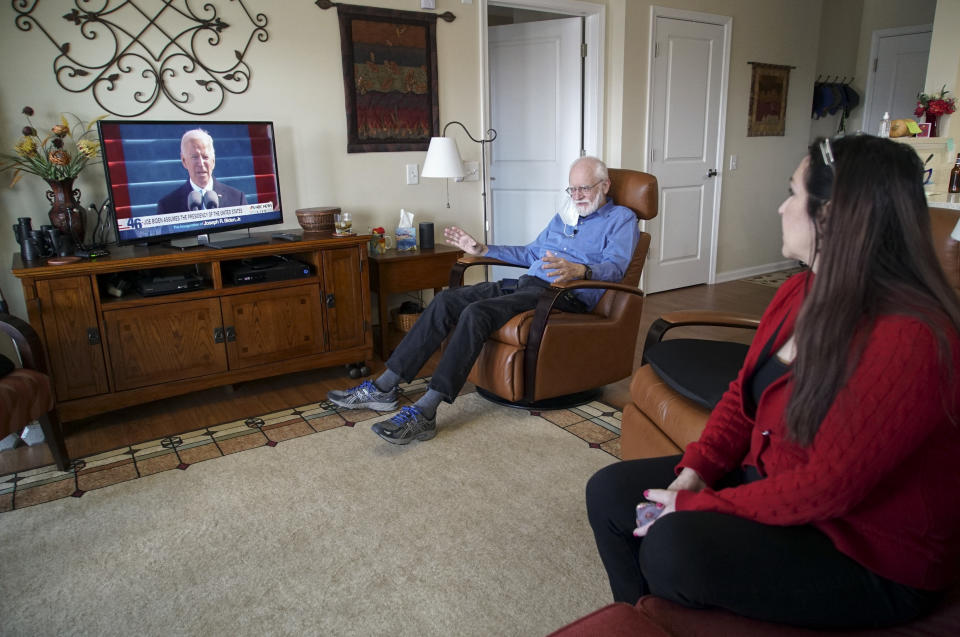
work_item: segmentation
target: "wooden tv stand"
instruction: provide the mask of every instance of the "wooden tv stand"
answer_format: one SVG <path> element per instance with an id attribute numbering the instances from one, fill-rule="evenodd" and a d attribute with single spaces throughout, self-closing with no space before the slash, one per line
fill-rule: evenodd
<path id="1" fill-rule="evenodd" d="M 168 247 L 110 247 L 110 256 L 66 265 L 26 264 L 15 253 L 12 271 L 21 280 L 29 321 L 44 340 L 61 418 L 67 421 L 207 388 L 320 367 L 367 361 L 373 357 L 366 235 L 335 239 L 328 234 L 305 235 L 304 240 L 293 242 L 270 240 L 270 233 L 261 233 L 267 244 L 224 249 L 197 248 L 183 251 Z M 310 277 L 235 285 L 228 270 L 243 260 L 278 254 L 310 265 Z M 146 272 L 158 277 L 190 273 L 200 275 L 200 288 L 155 297 L 138 294 L 136 280 Z M 123 278 L 132 281 L 132 288 L 119 298 L 107 292 Z"/>

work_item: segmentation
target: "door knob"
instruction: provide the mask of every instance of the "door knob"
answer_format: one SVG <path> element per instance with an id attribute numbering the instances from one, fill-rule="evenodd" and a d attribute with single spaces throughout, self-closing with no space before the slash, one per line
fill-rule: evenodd
<path id="1" fill-rule="evenodd" d="M 716 169 L 709 169 L 707 175 L 708 178 L 716 177 L 718 173 Z"/>

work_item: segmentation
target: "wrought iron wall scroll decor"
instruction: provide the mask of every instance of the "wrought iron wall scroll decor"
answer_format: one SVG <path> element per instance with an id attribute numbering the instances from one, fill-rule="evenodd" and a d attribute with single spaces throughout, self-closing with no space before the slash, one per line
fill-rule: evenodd
<path id="1" fill-rule="evenodd" d="M 268 20 L 263 13 L 251 14 L 243 0 L 226 0 L 233 15 L 221 17 L 213 0 L 206 0 L 199 11 L 194 10 L 189 0 L 100 0 L 96 9 L 92 0 L 74 0 L 75 7 L 61 17 L 82 37 L 72 42 L 65 37 L 59 39 L 39 21 L 38 0 L 12 0 L 17 28 L 28 33 L 35 25 L 60 52 L 52 62 L 57 83 L 68 92 L 79 93 L 89 91 L 99 106 L 113 115 L 128 117 L 141 115 L 152 107 L 162 95 L 183 112 L 204 116 L 220 108 L 227 93 L 242 94 L 248 90 L 252 71 L 245 58 L 253 41 L 266 42 L 269 38 L 266 28 Z M 236 34 L 242 46 L 227 47 L 227 35 Z M 248 20 L 251 31 L 240 31 Z M 240 28 L 234 28 L 233 19 L 241 22 Z"/>

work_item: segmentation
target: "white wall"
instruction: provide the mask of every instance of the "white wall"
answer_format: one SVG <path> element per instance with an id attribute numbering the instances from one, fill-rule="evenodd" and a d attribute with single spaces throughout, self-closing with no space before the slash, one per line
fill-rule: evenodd
<path id="1" fill-rule="evenodd" d="M 658 5 L 733 17 L 724 165 L 719 167 L 723 181 L 719 224 L 717 269 L 719 278 L 760 266 L 782 262 L 780 222 L 776 211 L 786 192 L 786 182 L 805 150 L 810 130 L 810 101 L 816 63 L 820 21 L 820 2 L 798 2 L 790 0 L 630 0 L 626 5 L 626 40 L 625 44 L 622 152 L 622 166 L 642 167 L 645 132 L 650 6 Z M 751 73 L 751 61 L 795 66 L 790 75 L 785 137 L 747 137 L 747 128 Z M 730 154 L 738 155 L 738 170 L 729 172 L 726 167 Z"/>
<path id="2" fill-rule="evenodd" d="M 944 84 L 952 97 L 960 97 L 960 40 L 956 37 L 960 29 L 960 3 L 956 0 L 938 0 L 931 44 L 931 49 L 925 88 L 926 93 L 938 92 Z M 941 135 L 955 139 L 960 136 L 960 116 L 954 115 L 941 116 Z"/>
<path id="3" fill-rule="evenodd" d="M 607 0 L 604 121 L 605 158 L 613 166 L 640 168 L 644 163 L 650 6 L 654 4 L 733 17 L 725 163 L 731 154 L 739 155 L 739 170 L 724 172 L 719 228 L 718 271 L 720 278 L 782 261 L 777 207 L 785 195 L 787 181 L 811 136 L 810 99 L 817 72 L 831 72 L 826 63 L 834 50 L 850 51 L 851 43 L 831 41 L 844 35 L 856 41 L 856 82 L 862 82 L 872 29 L 931 21 L 911 0 L 849 0 L 850 5 L 864 6 L 858 31 L 843 18 L 844 29 L 831 18 L 840 14 L 835 3 L 817 0 Z M 275 120 L 286 227 L 297 227 L 293 210 L 303 206 L 336 205 L 355 214 L 360 231 L 376 225 L 393 226 L 401 207 L 417 211 L 417 220 L 432 220 L 439 226 L 456 223 L 477 234 L 483 230 L 478 182 L 450 183 L 451 209 L 444 208 L 443 181 L 425 180 L 418 186 L 404 186 L 404 164 L 423 161 L 423 153 L 347 153 L 338 21 L 334 10 L 322 11 L 311 2 L 246 1 L 251 10 L 267 14 L 270 41 L 253 44 L 247 58 L 254 72 L 249 93 L 229 97 L 211 119 L 270 119 Z M 103 112 L 87 94 L 71 94 L 58 87 L 52 77 L 53 46 L 36 30 L 24 34 L 13 25 L 13 8 L 0 8 L 0 53 L 7 63 L 0 70 L 0 149 L 11 149 L 24 123 L 19 111 L 26 103 L 37 109 L 36 124 L 46 126 L 59 111 L 69 109 L 87 120 Z M 454 23 L 437 22 L 441 124 L 453 119 L 462 120 L 476 136 L 480 128 L 479 3 L 463 4 L 457 0 L 437 0 L 438 12 L 450 10 L 458 16 Z M 796 66 L 791 74 L 785 137 L 746 138 L 750 75 L 749 60 Z M 19 249 L 9 229 L 18 216 L 31 216 L 38 225 L 46 219 L 45 183 L 29 174 L 14 189 L 0 188 L 0 283 L 16 314 L 25 315 L 19 283 L 9 271 L 10 255 Z M 960 1 L 939 0 L 930 72 L 943 66 L 948 77 L 957 78 L 956 30 L 960 19 Z M 78 181 L 85 202 L 103 200 L 105 189 L 101 168 L 93 166 Z M 187 115 L 163 101 L 142 117 L 156 119 L 188 119 Z M 62 4 L 42 3 L 58 33 L 69 33 Z M 465 160 L 479 160 L 481 152 L 454 127 Z M 416 11 L 419 0 L 377 0 L 376 6 Z M 831 42 L 821 46 L 821 27 L 829 27 Z M 941 30 L 941 13 L 950 28 Z M 851 12 L 845 0 L 843 16 Z"/>
<path id="4" fill-rule="evenodd" d="M 417 186 L 405 186 L 404 164 L 423 162 L 424 152 L 348 154 L 338 19 L 335 10 L 321 10 L 311 2 L 245 0 L 249 10 L 267 15 L 269 41 L 252 43 L 247 59 L 252 69 L 251 89 L 243 95 L 228 95 L 221 109 L 206 117 L 211 120 L 269 119 L 275 121 L 285 227 L 297 228 L 295 209 L 313 206 L 337 206 L 354 214 L 356 229 L 363 231 L 378 225 L 395 226 L 401 207 L 417 212 L 415 221 L 433 221 L 439 226 L 457 223 L 473 234 L 482 232 L 479 182 L 450 183 L 450 209 L 444 208 L 443 180 L 425 179 Z M 35 108 L 34 124 L 38 129 L 50 126 L 61 111 L 73 112 L 86 121 L 104 113 L 88 93 L 72 94 L 56 85 L 51 67 L 57 50 L 36 28 L 26 33 L 14 26 L 14 11 L 7 2 L 0 10 L 0 96 L 0 151 L 11 151 L 25 122 L 20 110 L 25 104 Z M 478 4 L 462 4 L 457 0 L 437 0 L 437 12 L 452 11 L 457 17 L 453 23 L 437 20 L 439 101 L 441 126 L 452 118 L 462 121 L 476 134 L 480 129 Z M 27 175 L 12 189 L 7 189 L 10 173 L 0 173 L 0 284 L 15 314 L 26 316 L 20 283 L 10 272 L 11 255 L 20 250 L 10 229 L 17 217 L 31 216 L 35 227 L 47 222 L 46 184 L 37 176 Z M 77 40 L 76 29 L 61 17 L 68 3 L 47 2 L 37 10 L 42 25 L 62 40 Z M 77 181 L 84 204 L 104 200 L 106 188 L 101 165 L 90 166 Z M 162 99 L 142 119 L 194 119 Z M 378 0 L 375 5 L 391 9 L 419 10 L 419 0 Z M 463 160 L 480 160 L 480 147 L 458 136 Z M 240 20 L 228 20 L 236 31 L 249 32 Z M 221 0 L 222 12 L 239 5 Z"/>

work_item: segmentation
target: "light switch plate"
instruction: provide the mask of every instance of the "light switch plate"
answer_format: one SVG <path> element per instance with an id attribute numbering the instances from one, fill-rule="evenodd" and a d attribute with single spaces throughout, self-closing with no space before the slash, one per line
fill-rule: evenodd
<path id="1" fill-rule="evenodd" d="M 479 162 L 475 161 L 465 161 L 463 162 L 465 174 L 462 181 L 479 181 Z"/>
<path id="2" fill-rule="evenodd" d="M 415 185 L 419 184 L 419 169 L 418 164 L 407 164 L 405 168 L 405 172 L 406 182 L 407 185 Z"/>
<path id="3" fill-rule="evenodd" d="M 436 10 L 436 0 L 420 0 L 420 8 L 426 10 Z"/>

